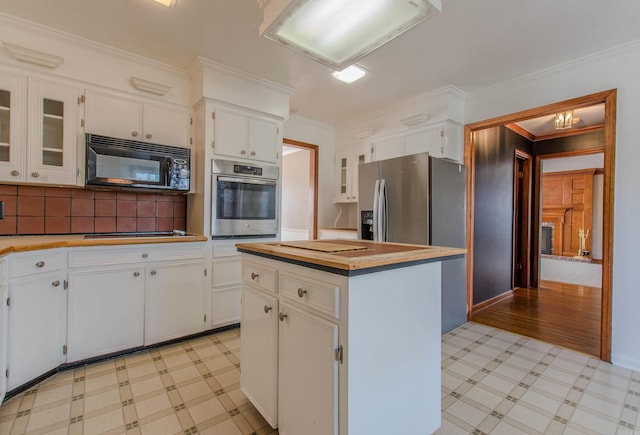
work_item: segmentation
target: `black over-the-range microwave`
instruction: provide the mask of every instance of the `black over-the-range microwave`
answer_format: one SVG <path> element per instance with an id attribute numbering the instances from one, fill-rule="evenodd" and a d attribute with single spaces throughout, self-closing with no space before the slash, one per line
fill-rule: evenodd
<path id="1" fill-rule="evenodd" d="M 138 188 L 146 188 L 169 191 L 190 191 L 190 149 L 109 137 L 86 133 L 86 185 Z"/>

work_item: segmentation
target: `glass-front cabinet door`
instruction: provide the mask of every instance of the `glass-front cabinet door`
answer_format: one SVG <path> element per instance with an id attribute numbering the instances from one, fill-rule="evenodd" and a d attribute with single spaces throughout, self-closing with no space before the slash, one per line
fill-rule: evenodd
<path id="1" fill-rule="evenodd" d="M 25 141 L 24 121 L 25 117 L 25 80 L 21 75 L 0 71 L 0 181 L 24 181 L 24 175 L 22 170 Z"/>
<path id="2" fill-rule="evenodd" d="M 75 168 L 76 156 L 76 147 L 79 129 L 76 123 L 78 105 L 77 101 L 78 93 L 77 89 L 69 85 L 32 79 L 29 85 L 29 116 L 28 139 L 29 154 L 26 181 L 33 182 L 69 184 L 75 184 L 76 180 Z"/>

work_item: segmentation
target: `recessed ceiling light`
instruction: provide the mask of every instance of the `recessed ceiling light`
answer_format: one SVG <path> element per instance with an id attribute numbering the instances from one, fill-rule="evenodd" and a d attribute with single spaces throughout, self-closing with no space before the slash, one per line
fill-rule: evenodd
<path id="1" fill-rule="evenodd" d="M 168 7 L 175 7 L 177 0 L 154 0 L 154 1 Z"/>
<path id="2" fill-rule="evenodd" d="M 352 65 L 341 71 L 335 71 L 332 73 L 333 77 L 348 84 L 349 84 L 365 76 L 366 75 L 366 71 L 362 69 L 355 65 Z"/>

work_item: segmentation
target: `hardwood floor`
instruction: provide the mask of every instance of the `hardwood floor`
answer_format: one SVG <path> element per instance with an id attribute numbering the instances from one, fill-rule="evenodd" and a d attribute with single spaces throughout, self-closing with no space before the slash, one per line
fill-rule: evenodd
<path id="1" fill-rule="evenodd" d="M 599 288 L 548 281 L 540 281 L 540 288 L 519 288 L 514 291 L 513 296 L 477 311 L 472 316 L 471 321 L 499 328 L 598 357 L 600 353 L 601 289 Z"/>

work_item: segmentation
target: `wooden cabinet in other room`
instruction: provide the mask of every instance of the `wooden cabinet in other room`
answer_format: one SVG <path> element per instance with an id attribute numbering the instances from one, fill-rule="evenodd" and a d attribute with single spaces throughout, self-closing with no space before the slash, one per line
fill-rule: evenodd
<path id="1" fill-rule="evenodd" d="M 271 120 L 224 108 L 216 108 L 212 115 L 214 122 L 214 153 L 218 155 L 276 163 L 279 157 L 282 141 L 280 133 L 280 123 Z"/>
<path id="2" fill-rule="evenodd" d="M 126 139 L 186 148 L 190 148 L 190 112 L 180 107 L 156 104 L 91 90 L 87 90 L 85 94 L 85 132 Z"/>

